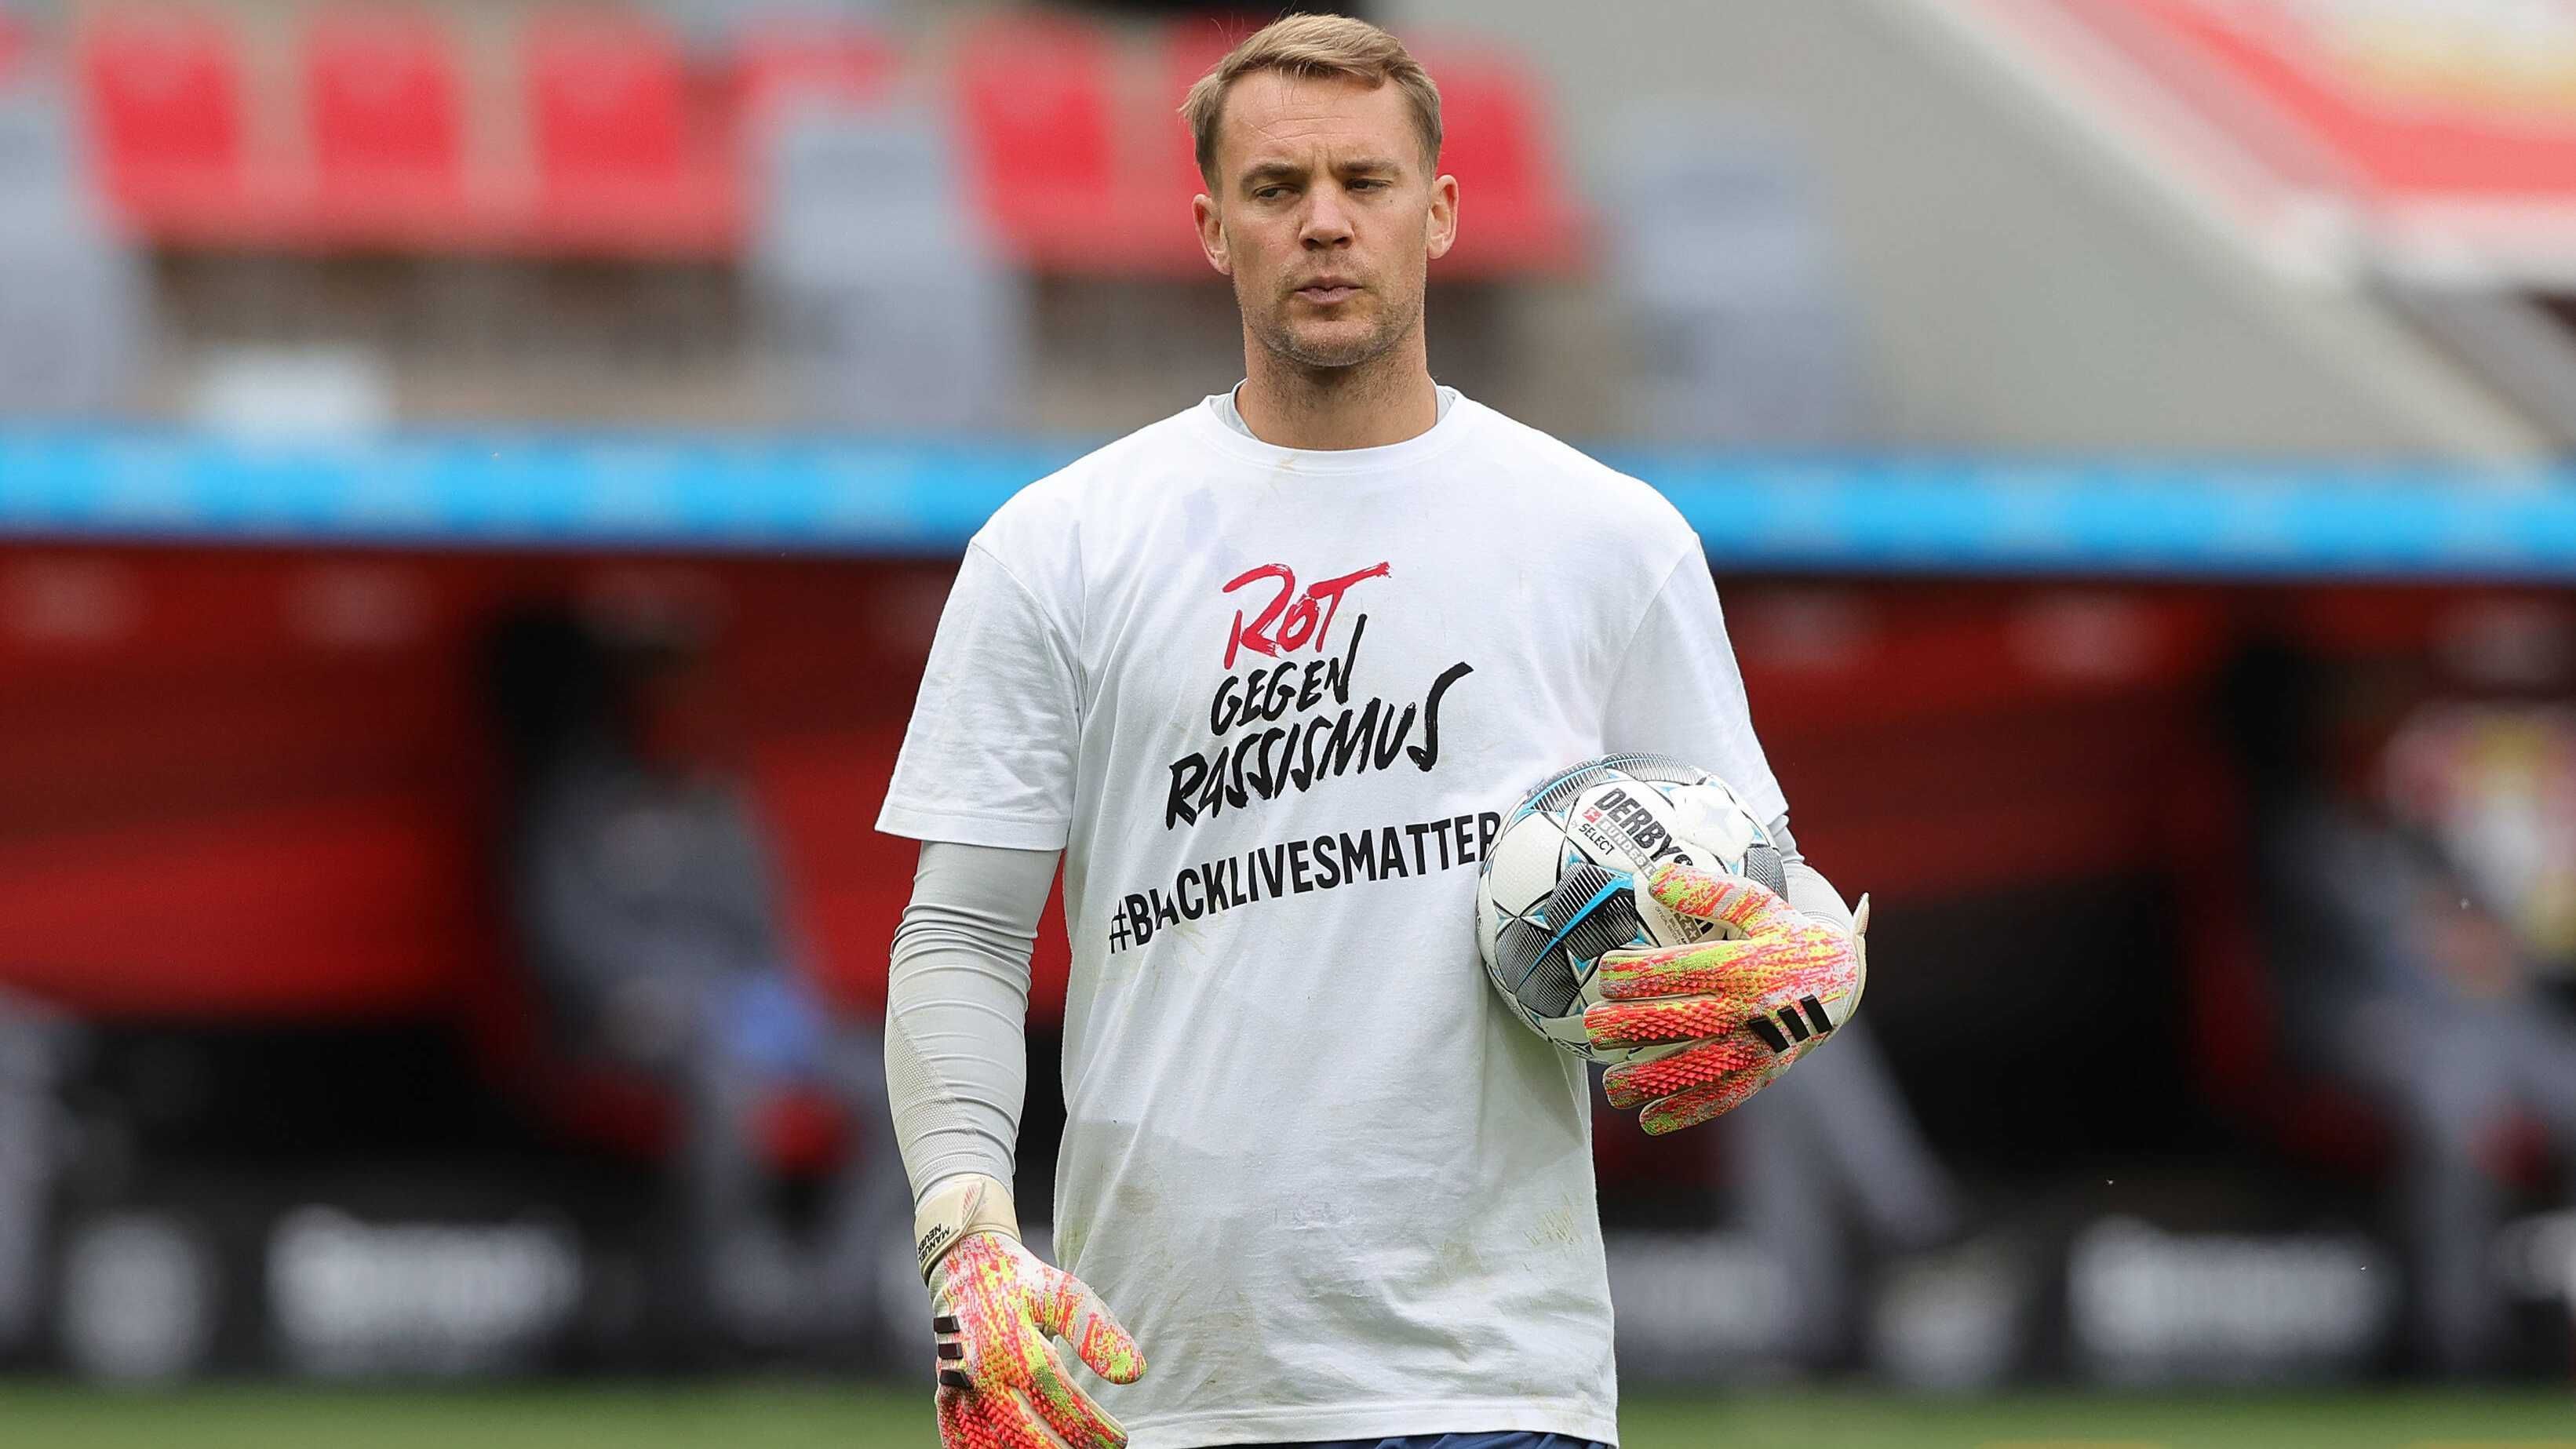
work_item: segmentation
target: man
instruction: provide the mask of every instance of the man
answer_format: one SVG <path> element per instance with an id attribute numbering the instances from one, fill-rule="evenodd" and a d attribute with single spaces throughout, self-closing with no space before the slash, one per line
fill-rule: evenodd
<path id="1" fill-rule="evenodd" d="M 2549 986 L 2544 921 L 2488 864 L 2481 842 L 2538 855 L 2554 826 L 2549 803 L 2576 788 L 2576 730 L 2557 707 L 2438 695 L 2392 715 L 2393 707 L 2422 686 L 2393 673 L 2333 676 L 2315 656 L 2270 639 L 2245 649 L 2222 675 L 2221 703 L 2234 734 L 2252 809 L 2255 879 L 2265 898 L 2264 940 L 2290 1061 L 2357 1088 L 2381 1106 L 2394 1140 L 2391 1217 L 2406 1239 L 2411 1346 L 2424 1370 L 2459 1379 L 2489 1378 L 2514 1367 L 2512 1305 L 2493 1266 L 2496 1240 L 2512 1201 L 2509 1145 L 2519 1121 L 2543 1129 L 2560 1165 L 2576 1164 L 2576 1021 Z M 2447 680 L 2489 690 L 2523 681 Z"/>
<path id="2" fill-rule="evenodd" d="M 805 1332 L 848 1332 L 864 1321 L 797 1321 L 799 1284 L 830 1277 L 835 1307 L 853 1311 L 867 1299 L 889 1221 L 905 1208 L 883 1155 L 884 1071 L 875 1030 L 841 1024 L 805 983 L 795 936 L 779 907 L 765 832 L 741 764 L 726 699 L 697 630 L 673 621 L 623 639 L 602 634 L 563 608 L 516 611 L 487 640 L 489 682 L 516 783 L 509 853 L 512 912 L 553 1029 L 553 1046 L 569 1060 L 639 1071 L 669 1090 L 680 1128 L 666 1208 L 675 1250 L 656 1254 L 658 1306 L 677 1346 L 696 1352 Z M 849 1152 L 833 1184 L 821 1244 L 800 1253 L 770 1219 L 756 1129 L 761 1107 L 777 1089 L 802 1083 L 836 1098 L 864 1149 Z"/>
<path id="3" fill-rule="evenodd" d="M 1247 374 L 1241 385 L 1113 444 L 1017 495 L 972 541 L 943 618 L 879 827 L 924 841 L 914 895 L 893 945 L 889 1078 L 934 1308 L 941 1434 L 949 1449 L 1266 1444 L 1442 1444 L 1445 1449 L 1567 1449 L 1616 1439 L 1610 1321 L 1581 1065 L 1521 1026 L 1482 979 L 1471 927 L 1477 860 L 1521 786 L 1590 755 L 1656 750 L 1716 769 L 1768 820 L 1786 809 L 1753 733 L 1699 539 L 1653 491 L 1433 383 L 1422 326 L 1426 269 L 1455 239 L 1461 190 L 1438 171 L 1438 92 L 1394 38 L 1354 19 L 1300 15 L 1250 36 L 1193 88 L 1184 107 L 1208 190 L 1193 202 L 1200 244 L 1241 305 Z M 1619 957 L 1620 1000 L 1596 1009 L 1602 1039 L 1687 1042 L 1685 1052 L 1608 1077 L 1612 1100 L 1667 1131 L 1729 1108 L 1795 1058 L 1736 1028 L 1785 982 L 1850 1008 L 1859 994 L 1858 942 L 1842 902 L 1800 862 L 1793 909 L 1751 883 L 1681 871 L 1653 883 L 1668 905 L 1736 923 L 1716 946 Z M 1061 851 L 1074 961 L 1065 1025 L 1066 1132 L 1056 1178 L 1054 1268 L 1020 1244 L 1009 1189 L 1022 1088 L 1026 959 Z M 1047 1338 L 1053 1334 L 1109 1383 L 1087 1394 Z"/>

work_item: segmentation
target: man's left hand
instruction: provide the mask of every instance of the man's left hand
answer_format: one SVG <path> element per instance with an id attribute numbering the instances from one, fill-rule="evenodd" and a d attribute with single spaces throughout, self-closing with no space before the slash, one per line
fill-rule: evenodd
<path id="1" fill-rule="evenodd" d="M 1666 861 L 1648 883 L 1654 899 L 1681 914 L 1716 923 L 1724 931 L 1694 945 L 1607 952 L 1597 966 L 1604 999 L 1585 1011 L 1586 1030 L 1596 1048 L 1683 1043 L 1681 1050 L 1653 1060 L 1611 1067 L 1603 1082 L 1614 1108 L 1642 1107 L 1641 1124 L 1650 1135 L 1667 1133 L 1705 1122 L 1739 1105 L 1850 1019 L 1865 989 L 1866 897 L 1849 932 L 1801 914 L 1768 887 L 1747 878 L 1711 873 L 1679 861 Z"/>

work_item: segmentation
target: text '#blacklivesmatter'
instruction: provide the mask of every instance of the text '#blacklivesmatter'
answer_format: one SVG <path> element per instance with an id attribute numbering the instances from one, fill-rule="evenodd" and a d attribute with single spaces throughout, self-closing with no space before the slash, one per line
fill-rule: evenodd
<path id="1" fill-rule="evenodd" d="M 1440 751 L 1439 714 L 1444 695 L 1473 668 L 1462 660 L 1439 673 L 1419 700 L 1398 705 L 1378 696 L 1354 707 L 1352 683 L 1369 616 L 1357 617 L 1342 657 L 1283 662 L 1224 677 L 1211 699 L 1209 721 L 1218 743 L 1172 762 L 1165 829 L 1311 788 L 1318 780 L 1372 770 L 1385 771 L 1402 759 L 1425 773 L 1435 767 Z"/>
<path id="2" fill-rule="evenodd" d="M 1110 912 L 1107 950 L 1113 955 L 1150 944 L 1159 931 L 1188 922 L 1197 922 L 1247 904 L 1391 879 L 1405 879 L 1472 866 L 1489 853 L 1503 821 L 1499 813 L 1490 812 L 1332 832 L 1260 846 L 1244 852 L 1183 867 L 1168 881 L 1126 895 Z"/>

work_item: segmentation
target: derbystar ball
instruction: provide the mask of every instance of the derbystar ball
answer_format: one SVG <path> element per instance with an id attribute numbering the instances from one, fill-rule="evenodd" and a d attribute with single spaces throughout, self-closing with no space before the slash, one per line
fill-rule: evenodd
<path id="1" fill-rule="evenodd" d="M 1518 1016 L 1542 1036 L 1575 1055 L 1610 1064 L 1650 1060 L 1679 1049 L 1678 1044 L 1594 1048 L 1583 1027 L 1584 1009 L 1600 1000 L 1595 981 L 1599 956 L 1620 949 L 1693 944 L 1728 928 L 1677 914 L 1653 899 L 1647 885 L 1656 866 L 1673 857 L 1713 872 L 1746 876 L 1785 893 L 1781 854 L 1730 786 L 1710 772 L 1670 757 L 1630 754 L 1589 761 L 1558 772 L 1536 786 L 1506 819 L 1481 867 L 1477 903 L 1478 945 L 1489 978 Z"/>

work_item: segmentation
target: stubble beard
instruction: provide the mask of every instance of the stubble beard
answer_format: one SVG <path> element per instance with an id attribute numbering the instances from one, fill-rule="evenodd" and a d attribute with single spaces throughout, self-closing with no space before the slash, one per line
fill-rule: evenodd
<path id="1" fill-rule="evenodd" d="M 1287 308 L 1297 305 L 1293 298 L 1284 299 L 1276 309 L 1263 313 L 1247 313 L 1257 318 L 1251 330 L 1266 351 L 1309 373 L 1344 372 L 1365 367 L 1395 351 L 1421 316 L 1421 300 L 1418 294 L 1401 304 L 1381 307 L 1374 325 L 1355 337 L 1343 335 L 1330 340 L 1309 341 L 1287 318 Z"/>

